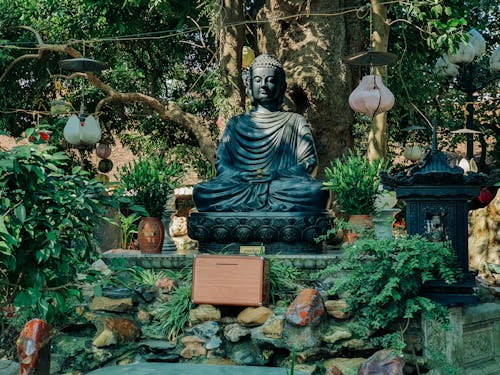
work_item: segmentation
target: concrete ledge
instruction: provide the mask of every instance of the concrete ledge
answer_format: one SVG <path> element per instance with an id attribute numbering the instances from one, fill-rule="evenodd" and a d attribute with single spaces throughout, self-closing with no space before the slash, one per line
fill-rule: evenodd
<path id="1" fill-rule="evenodd" d="M 141 254 L 137 252 L 124 251 L 123 253 L 117 252 L 101 254 L 102 258 L 111 262 L 123 262 L 128 266 L 138 265 L 145 268 L 166 269 L 180 269 L 191 266 L 194 254 L 183 254 L 176 252 L 163 252 L 160 254 Z M 330 263 L 338 261 L 342 254 L 341 250 L 329 250 L 322 254 L 281 254 L 265 255 L 264 258 L 278 259 L 283 261 L 285 265 L 292 266 L 300 269 L 317 270 L 326 268 Z"/>

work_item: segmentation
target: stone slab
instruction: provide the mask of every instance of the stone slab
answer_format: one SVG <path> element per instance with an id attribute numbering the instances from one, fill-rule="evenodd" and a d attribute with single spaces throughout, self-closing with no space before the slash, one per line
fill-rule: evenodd
<path id="1" fill-rule="evenodd" d="M 290 369 L 285 368 L 253 366 L 240 366 L 218 365 L 189 364 L 177 363 L 160 363 L 153 362 L 149 363 L 144 363 L 128 365 L 108 367 L 102 368 L 86 374 L 89 375 L 157 375 L 164 374 L 187 375 L 232 375 L 236 374 L 241 375 L 287 375 Z M 296 370 L 294 375 L 307 375 L 306 373 Z"/>
<path id="2" fill-rule="evenodd" d="M 141 254 L 137 252 L 111 253 L 100 255 L 108 265 L 111 262 L 118 262 L 130 267 L 136 265 L 144 268 L 163 269 L 180 269 L 192 266 L 193 256 L 196 254 L 183 254 L 173 251 L 169 252 L 163 252 L 160 254 Z M 285 265 L 307 270 L 318 270 L 323 269 L 333 262 L 338 262 L 342 254 L 342 250 L 331 250 L 331 249 L 321 254 L 277 254 L 269 256 L 273 259 L 278 259 L 283 261 Z M 264 255 L 265 258 L 269 257 Z"/>

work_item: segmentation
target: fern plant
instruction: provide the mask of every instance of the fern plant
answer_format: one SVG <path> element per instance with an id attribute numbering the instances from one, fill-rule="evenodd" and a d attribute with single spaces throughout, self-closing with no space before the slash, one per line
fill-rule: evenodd
<path id="1" fill-rule="evenodd" d="M 340 295 L 345 298 L 357 323 L 366 328 L 365 332 L 385 332 L 373 339 L 376 344 L 397 349 L 404 348 L 402 336 L 404 327 L 399 334 L 394 332 L 387 333 L 386 329 L 396 323 L 404 322 L 405 319 L 411 319 L 421 313 L 429 318 L 446 323 L 446 309 L 427 298 L 419 296 L 419 291 L 425 282 L 436 279 L 441 279 L 448 283 L 454 283 L 460 275 L 450 245 L 442 242 L 431 242 L 421 236 L 410 236 L 396 239 L 361 239 L 345 247 L 343 257 L 339 263 L 331 265 L 319 273 L 319 277 L 334 277 L 342 274 L 342 278 L 336 278 L 333 287 L 328 291 L 332 295 Z"/>

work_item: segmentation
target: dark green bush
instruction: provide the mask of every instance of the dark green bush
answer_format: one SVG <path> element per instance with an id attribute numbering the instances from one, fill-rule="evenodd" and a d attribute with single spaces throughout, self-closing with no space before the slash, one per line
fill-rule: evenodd
<path id="1" fill-rule="evenodd" d="M 94 259 L 94 246 L 92 232 L 95 224 L 103 213 L 102 207 L 109 199 L 103 185 L 92 179 L 90 175 L 77 166 L 68 172 L 68 158 L 64 152 L 57 152 L 55 147 L 30 144 L 15 147 L 9 151 L 0 151 L 0 283 L 1 303 L 2 307 L 13 304 L 16 308 L 16 316 L 26 318 L 39 317 L 53 323 L 59 319 L 67 318 L 68 302 L 80 296 L 75 280 L 76 275 Z"/>
<path id="2" fill-rule="evenodd" d="M 347 246 L 341 261 L 320 272 L 320 277 L 337 277 L 333 286 L 328 292 L 332 295 L 338 295 L 345 298 L 357 323 L 364 327 L 366 332 L 382 332 L 375 341 L 386 346 L 402 348 L 401 332 L 386 335 L 388 327 L 413 318 L 422 313 L 428 317 L 442 322 L 446 322 L 446 309 L 427 298 L 418 295 L 425 281 L 440 279 L 450 283 L 455 282 L 460 274 L 455 264 L 455 258 L 448 243 L 438 242 L 431 242 L 419 236 L 410 236 L 396 239 L 361 239 Z"/>

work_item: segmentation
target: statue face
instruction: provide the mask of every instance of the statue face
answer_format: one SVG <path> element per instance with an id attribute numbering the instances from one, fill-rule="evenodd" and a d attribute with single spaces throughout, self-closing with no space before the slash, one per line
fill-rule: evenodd
<path id="1" fill-rule="evenodd" d="M 275 102 L 280 96 L 282 83 L 279 76 L 277 73 L 275 68 L 271 67 L 254 67 L 251 75 L 251 90 L 254 101 L 258 103 L 264 103 Z"/>

